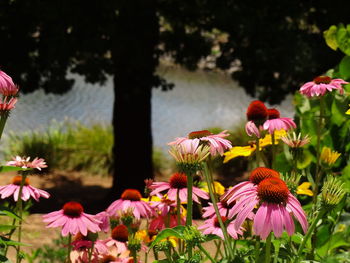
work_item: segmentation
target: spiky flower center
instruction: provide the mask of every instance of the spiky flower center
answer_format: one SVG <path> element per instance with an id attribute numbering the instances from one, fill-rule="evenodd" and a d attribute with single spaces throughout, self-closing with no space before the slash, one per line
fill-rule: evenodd
<path id="1" fill-rule="evenodd" d="M 111 255 L 106 255 L 98 262 L 103 263 L 115 262 L 117 259 L 117 258 Z"/>
<path id="2" fill-rule="evenodd" d="M 247 115 L 247 119 L 250 121 L 256 122 L 260 122 L 265 121 L 268 115 L 268 111 L 266 107 L 263 102 L 257 100 L 252 102 L 251 102 L 249 106 L 248 107 L 246 115 Z"/>
<path id="3" fill-rule="evenodd" d="M 112 231 L 112 238 L 120 242 L 127 242 L 128 240 L 128 228 L 124 225 L 117 225 Z"/>
<path id="4" fill-rule="evenodd" d="M 274 119 L 280 118 L 280 113 L 277 109 L 273 108 L 269 109 L 268 110 L 268 118 L 269 120 Z"/>
<path id="5" fill-rule="evenodd" d="M 218 219 L 217 216 L 214 220 L 214 226 L 220 228 L 220 224 Z M 228 218 L 224 216 L 221 216 L 222 222 L 225 223 L 226 222 Z"/>
<path id="6" fill-rule="evenodd" d="M 182 189 L 187 187 L 187 176 L 183 173 L 176 173 L 170 178 L 169 183 L 172 189 L 173 188 L 178 189 Z"/>
<path id="7" fill-rule="evenodd" d="M 67 203 L 63 206 L 63 213 L 67 216 L 74 218 L 80 217 L 84 210 L 82 205 L 81 204 L 77 202 L 72 201 Z"/>
<path id="8" fill-rule="evenodd" d="M 189 132 L 188 138 L 191 139 L 206 137 L 207 136 L 212 135 L 212 133 L 210 131 L 206 130 L 203 130 L 199 131 L 194 131 L 190 133 Z"/>
<path id="9" fill-rule="evenodd" d="M 21 185 L 22 177 L 23 176 L 14 176 L 12 180 L 12 184 L 20 186 L 18 185 Z M 29 178 L 26 178 L 24 184 L 26 186 L 30 185 L 29 184 Z"/>
<path id="10" fill-rule="evenodd" d="M 319 76 L 315 78 L 314 78 L 313 82 L 317 84 L 328 84 L 333 80 L 330 77 L 326 76 Z"/>
<path id="11" fill-rule="evenodd" d="M 142 197 L 141 193 L 138 190 L 134 189 L 127 189 L 122 193 L 121 198 L 121 199 L 125 200 L 136 201 L 140 201 Z"/>
<path id="12" fill-rule="evenodd" d="M 273 178 L 271 177 L 279 178 L 280 176 L 280 174 L 276 171 L 272 169 L 264 167 L 258 167 L 253 170 L 250 175 L 249 180 L 253 183 L 257 185 L 262 181 L 267 178 Z"/>
<path id="13" fill-rule="evenodd" d="M 264 202 L 272 203 L 277 204 L 286 204 L 286 203 L 288 199 L 289 190 L 285 182 L 279 178 L 267 178 L 260 182 L 257 189 L 259 198 Z"/>

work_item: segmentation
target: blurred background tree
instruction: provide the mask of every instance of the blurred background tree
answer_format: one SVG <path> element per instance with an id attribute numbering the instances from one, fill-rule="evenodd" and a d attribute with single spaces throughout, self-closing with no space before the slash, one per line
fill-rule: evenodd
<path id="1" fill-rule="evenodd" d="M 114 180 L 112 189 L 113 199 L 125 188 L 144 189 L 143 179 L 153 177 L 151 122 L 151 87 L 171 88 L 171 84 L 156 76 L 155 72 L 160 58 L 169 58 L 174 62 L 194 71 L 199 65 L 209 70 L 216 68 L 228 70 L 248 93 L 271 103 L 279 103 L 287 94 L 296 90 L 300 84 L 324 72 L 338 63 L 342 55 L 329 49 L 324 43 L 322 34 L 331 24 L 350 23 L 348 13 L 350 3 L 338 0 L 332 1 L 282 1 L 272 0 L 261 2 L 246 0 L 233 1 L 195 0 L 132 0 L 106 1 L 58 0 L 45 1 L 5 0 L 0 2 L 0 46 L 2 51 L 0 63 L 3 70 L 10 74 L 21 87 L 22 92 L 30 92 L 42 87 L 46 92 L 62 93 L 70 89 L 74 82 L 69 73 L 83 74 L 87 82 L 103 84 L 109 75 L 114 77 L 115 97 L 113 124 L 114 128 Z"/>

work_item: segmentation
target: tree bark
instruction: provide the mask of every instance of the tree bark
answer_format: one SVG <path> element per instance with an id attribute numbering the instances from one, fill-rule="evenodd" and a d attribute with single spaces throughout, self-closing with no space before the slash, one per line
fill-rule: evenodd
<path id="1" fill-rule="evenodd" d="M 112 54 L 112 58 L 115 70 L 114 81 L 115 98 L 113 116 L 114 138 L 114 145 L 113 149 L 114 161 L 113 183 L 110 198 L 114 200 L 120 198 L 121 193 L 127 188 L 137 189 L 143 193 L 144 187 L 144 179 L 153 178 L 152 149 L 151 116 L 151 90 L 155 83 L 155 72 L 158 62 L 157 46 L 159 41 L 159 27 L 158 18 L 156 12 L 156 0 L 125 0 L 120 2 L 114 30 Z"/>

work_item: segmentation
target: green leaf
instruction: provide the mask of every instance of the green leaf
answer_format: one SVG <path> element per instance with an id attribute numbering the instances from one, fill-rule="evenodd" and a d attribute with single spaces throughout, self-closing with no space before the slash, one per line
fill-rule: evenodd
<path id="1" fill-rule="evenodd" d="M 33 170 L 30 168 L 24 168 L 12 166 L 0 166 L 0 172 L 7 172 L 20 171 L 24 171 Z"/>
<path id="2" fill-rule="evenodd" d="M 149 249 L 152 249 L 154 246 L 155 245 L 162 240 L 172 236 L 174 236 L 181 239 L 183 238 L 183 232 L 180 231 L 184 229 L 182 228 L 177 228 L 182 226 L 178 226 L 173 228 L 168 228 L 163 230 L 160 232 L 152 243 Z"/>
<path id="3" fill-rule="evenodd" d="M 336 40 L 337 27 L 334 25 L 333 25 L 327 30 L 323 32 L 325 33 L 323 33 L 326 43 L 331 49 L 336 50 L 337 50 L 338 46 L 337 39 Z"/>
<path id="4" fill-rule="evenodd" d="M 10 231 L 11 230 L 17 227 L 16 225 L 0 225 L 0 232 Z"/>
<path id="5" fill-rule="evenodd" d="M 342 78 L 347 79 L 349 79 L 350 77 L 350 58 L 349 56 L 345 56 L 341 61 L 339 65 L 339 71 L 342 77 Z"/>
<path id="6" fill-rule="evenodd" d="M 19 246 L 17 245 L 24 246 L 32 246 L 29 244 L 23 243 L 12 240 L 9 239 L 3 236 L 0 236 L 0 244 L 7 246 Z"/>
<path id="7" fill-rule="evenodd" d="M 10 217 L 14 219 L 20 220 L 21 218 L 8 208 L 6 207 L 1 206 L 3 207 L 0 207 L 0 216 L 6 216 Z"/>
<path id="8" fill-rule="evenodd" d="M 345 54 L 350 56 L 350 25 L 347 25 L 346 29 L 344 26 L 338 29 L 337 33 L 336 34 L 336 39 L 340 50 L 345 53 Z"/>
<path id="9" fill-rule="evenodd" d="M 9 259 L 5 256 L 4 255 L 0 255 L 0 262 L 6 262 L 10 263 Z"/>

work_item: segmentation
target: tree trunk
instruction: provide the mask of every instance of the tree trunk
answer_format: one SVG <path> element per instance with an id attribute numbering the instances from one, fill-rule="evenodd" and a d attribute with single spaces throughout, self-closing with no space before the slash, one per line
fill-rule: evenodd
<path id="1" fill-rule="evenodd" d="M 115 98 L 113 116 L 114 138 L 114 145 L 113 149 L 114 161 L 113 184 L 110 198 L 114 200 L 120 198 L 122 191 L 129 188 L 138 189 L 143 193 L 144 187 L 144 179 L 153 178 L 152 149 L 151 116 L 151 90 L 155 83 L 155 72 L 158 62 L 157 48 L 159 37 L 159 29 L 158 18 L 156 14 L 156 5 L 154 0 L 126 0 L 121 2 L 114 31 L 112 55 L 115 70 L 114 81 Z"/>

